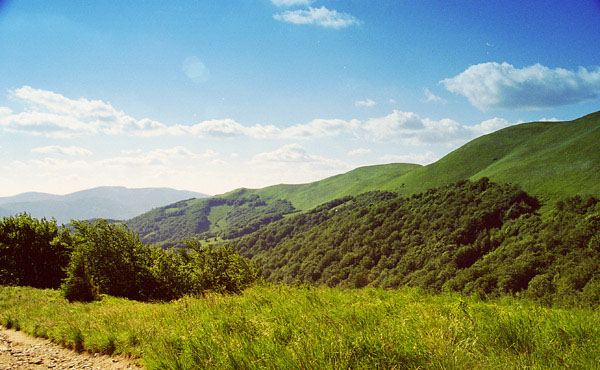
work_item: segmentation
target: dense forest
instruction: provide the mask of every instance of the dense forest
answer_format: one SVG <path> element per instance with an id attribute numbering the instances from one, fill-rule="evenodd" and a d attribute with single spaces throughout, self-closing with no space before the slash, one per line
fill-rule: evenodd
<path id="1" fill-rule="evenodd" d="M 404 198 L 391 193 L 373 192 L 328 203 L 303 214 L 295 215 L 274 223 L 259 231 L 236 240 L 231 243 L 243 255 L 253 259 L 262 267 L 264 278 L 269 281 L 298 282 L 336 286 L 362 287 L 367 285 L 394 288 L 404 285 L 417 286 L 434 292 L 455 291 L 487 297 L 505 294 L 522 294 L 547 303 L 568 304 L 582 303 L 598 305 L 600 296 L 600 204 L 596 198 L 578 196 L 558 202 L 540 214 L 540 202 L 516 186 L 495 184 L 484 178 L 475 182 L 463 181 Z"/>

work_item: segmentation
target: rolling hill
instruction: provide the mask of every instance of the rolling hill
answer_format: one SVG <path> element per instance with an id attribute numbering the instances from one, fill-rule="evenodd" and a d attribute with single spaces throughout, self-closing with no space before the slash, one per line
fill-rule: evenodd
<path id="1" fill-rule="evenodd" d="M 23 212 L 27 212 L 34 217 L 54 218 L 60 223 L 65 223 L 73 219 L 89 219 L 93 218 L 126 219 L 147 211 L 153 208 L 178 201 L 184 199 L 206 197 L 208 196 L 200 193 L 164 188 L 145 188 L 133 189 L 122 187 L 99 187 L 62 195 L 57 195 L 42 193 L 24 193 L 9 197 L 0 197 L 0 216 L 8 216 Z"/>
<path id="2" fill-rule="evenodd" d="M 474 180 L 488 176 L 493 182 L 519 184 L 524 190 L 543 199 L 553 199 L 576 195 L 589 195 L 600 196 L 600 111 L 572 121 L 562 122 L 532 122 L 509 127 L 473 140 L 434 163 L 411 172 L 384 185 L 381 190 L 397 191 L 401 194 L 408 195 L 453 182 L 467 179 Z"/>
<path id="3" fill-rule="evenodd" d="M 379 190 L 387 187 L 391 184 L 395 184 L 399 178 L 422 167 L 421 165 L 404 163 L 393 163 L 391 164 L 366 166 L 357 168 L 346 173 L 334 176 L 315 182 L 304 184 L 281 184 L 258 189 L 244 189 L 249 193 L 258 195 L 265 200 L 285 199 L 290 201 L 296 209 L 307 210 L 334 199 L 356 195 L 369 191 Z"/>
<path id="4" fill-rule="evenodd" d="M 126 221 L 127 225 L 139 234 L 144 242 L 162 242 L 169 241 L 168 246 L 183 238 L 198 237 L 206 238 L 219 237 L 226 239 L 233 238 L 253 231 L 288 214 L 301 210 L 305 210 L 333 199 L 359 194 L 371 190 L 375 190 L 384 184 L 421 166 L 413 164 L 390 164 L 357 168 L 347 173 L 335 176 L 311 183 L 295 185 L 277 185 L 260 189 L 249 189 L 241 188 L 225 194 L 206 199 L 196 199 L 180 202 L 153 210 Z"/>
<path id="5" fill-rule="evenodd" d="M 254 225 L 266 225 L 266 221 L 278 219 L 295 210 L 306 211 L 331 200 L 377 190 L 395 192 L 404 197 L 463 180 L 475 180 L 486 177 L 495 182 L 517 184 L 527 192 L 543 201 L 552 201 L 575 195 L 592 195 L 600 198 L 600 111 L 575 120 L 566 122 L 534 122 L 512 126 L 475 139 L 450 153 L 436 162 L 426 166 L 401 163 L 361 167 L 346 173 L 310 183 L 293 185 L 283 184 L 257 189 L 240 189 L 215 197 L 230 202 L 253 195 L 259 198 L 261 207 L 283 200 L 289 201 L 293 209 L 278 208 L 278 217 L 269 217 Z M 229 213 L 232 209 L 206 207 L 208 200 L 194 200 L 156 210 L 151 214 L 141 215 L 127 223 L 147 241 L 163 241 L 165 236 L 190 237 L 209 232 L 206 236 L 228 236 L 240 234 L 229 232 L 227 219 L 233 217 L 237 220 L 236 229 L 243 222 L 257 217 L 264 209 L 257 209 L 257 216 L 247 209 L 241 217 L 239 212 Z M 146 238 L 149 229 L 140 228 L 141 224 L 152 225 L 152 238 Z M 194 219 L 195 209 L 201 209 L 204 219 Z M 179 229 L 187 228 L 187 233 Z M 195 227 L 181 226 L 191 224 Z"/>

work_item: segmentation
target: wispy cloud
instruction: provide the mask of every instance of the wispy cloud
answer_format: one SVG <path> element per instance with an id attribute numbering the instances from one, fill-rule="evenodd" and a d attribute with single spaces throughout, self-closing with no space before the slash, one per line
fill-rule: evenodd
<path id="1" fill-rule="evenodd" d="M 425 98 L 424 102 L 438 102 L 443 103 L 447 102 L 442 98 L 438 96 L 433 93 L 427 88 L 426 89 L 425 87 L 424 92 L 426 99 Z"/>
<path id="2" fill-rule="evenodd" d="M 181 161 L 201 159 L 208 159 L 213 161 L 213 163 L 221 163 L 218 154 L 212 150 L 208 149 L 203 154 L 197 154 L 182 146 L 175 146 L 175 147 L 164 149 L 158 149 L 146 152 L 140 151 L 136 151 L 128 155 L 117 157 L 108 158 L 97 162 L 104 166 L 119 166 L 123 167 L 144 165 L 145 166 L 162 166 L 172 164 L 177 161 Z"/>
<path id="3" fill-rule="evenodd" d="M 55 154 L 71 156 L 88 156 L 92 155 L 92 152 L 84 148 L 76 146 L 66 146 L 53 145 L 49 146 L 38 147 L 31 149 L 31 152 L 43 154 Z"/>
<path id="4" fill-rule="evenodd" d="M 328 9 L 324 6 L 318 8 L 308 7 L 308 9 L 292 10 L 294 11 L 289 10 L 281 13 L 274 14 L 273 18 L 277 20 L 294 24 L 305 25 L 316 25 L 327 28 L 339 29 L 361 24 L 360 20 L 350 14 Z"/>
<path id="5" fill-rule="evenodd" d="M 379 158 L 380 161 L 385 162 L 415 163 L 424 165 L 432 163 L 439 159 L 439 158 L 434 152 L 428 151 L 424 153 L 417 153 L 402 155 L 385 155 Z"/>
<path id="6" fill-rule="evenodd" d="M 376 102 L 368 98 L 362 101 L 356 101 L 355 104 L 356 106 L 361 107 L 372 107 L 376 105 Z"/>
<path id="7" fill-rule="evenodd" d="M 66 156 L 53 156 L 0 163 L 0 170 L 11 178 L 20 179 L 20 183 L 14 184 L 12 191 L 17 192 L 22 191 L 23 187 L 40 190 L 59 189 L 62 193 L 100 185 L 122 185 L 135 187 L 164 186 L 193 189 L 199 187 L 209 189 L 213 192 L 218 192 L 220 187 L 215 184 L 215 177 L 224 182 L 233 175 L 229 174 L 224 176 L 222 168 L 226 165 L 218 153 L 210 149 L 206 149 L 202 152 L 195 152 L 183 146 L 177 146 L 150 150 L 131 150 L 118 155 L 96 160 L 83 159 Z M 250 173 L 244 172 L 247 179 Z M 245 183 L 240 182 L 239 186 Z"/>
<path id="8" fill-rule="evenodd" d="M 329 174 L 332 171 L 348 170 L 353 167 L 344 161 L 329 159 L 321 156 L 308 153 L 306 149 L 301 145 L 294 143 L 285 145 L 273 151 L 260 153 L 254 156 L 247 164 L 262 170 L 267 169 L 271 171 L 283 170 L 292 172 L 297 171 L 305 173 L 324 171 Z"/>
<path id="9" fill-rule="evenodd" d="M 371 153 L 371 149 L 359 148 L 360 149 L 355 149 L 348 152 L 347 155 L 350 156 L 358 156 L 365 155 Z"/>
<path id="10" fill-rule="evenodd" d="M 600 67 L 591 70 L 581 67 L 575 72 L 560 68 L 552 69 L 539 64 L 519 69 L 508 63 L 501 63 L 489 62 L 472 66 L 457 76 L 439 81 L 450 91 L 465 96 L 471 104 L 482 110 L 495 109 L 538 109 L 572 104 L 584 101 L 596 99 L 600 93 Z"/>
<path id="11" fill-rule="evenodd" d="M 270 2 L 279 7 L 304 6 L 309 5 L 314 1 L 312 0 L 270 0 L 272 1 Z"/>

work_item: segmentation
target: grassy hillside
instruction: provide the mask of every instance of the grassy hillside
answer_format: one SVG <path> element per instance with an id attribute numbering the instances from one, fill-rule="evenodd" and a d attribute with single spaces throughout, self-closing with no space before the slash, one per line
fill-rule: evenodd
<path id="1" fill-rule="evenodd" d="M 128 226 L 138 233 L 145 242 L 164 242 L 170 239 L 169 246 L 177 239 L 196 237 L 200 236 L 206 238 L 219 237 L 229 239 L 250 233 L 267 224 L 299 209 L 306 209 L 343 196 L 354 195 L 379 188 L 384 184 L 419 167 L 413 164 L 389 164 L 375 166 L 361 167 L 349 172 L 312 183 L 295 185 L 278 185 L 260 189 L 240 189 L 212 198 L 183 201 L 164 207 L 158 208 L 127 221 Z"/>
<path id="2" fill-rule="evenodd" d="M 564 369 L 595 369 L 599 368 L 600 332 L 598 311 L 574 309 L 552 309 L 505 297 L 502 301 L 482 302 L 473 298 L 448 295 L 431 296 L 414 289 L 387 290 L 370 288 L 357 290 L 279 286 L 259 286 L 247 290 L 241 295 L 208 294 L 205 298 L 186 298 L 168 303 L 149 304 L 106 296 L 101 302 L 70 304 L 55 291 L 28 288 L 0 287 L 0 323 L 75 348 L 96 352 L 137 356 L 148 369 Z"/>
<path id="3" fill-rule="evenodd" d="M 572 121 L 566 122 L 533 122 L 509 127 L 473 140 L 434 163 L 411 172 L 384 185 L 381 190 L 397 191 L 405 195 L 424 191 L 431 188 L 466 179 L 474 180 L 483 177 L 488 177 L 494 182 L 519 184 L 526 192 L 547 199 L 554 199 L 580 194 L 600 195 L 600 111 Z"/>
<path id="4" fill-rule="evenodd" d="M 349 172 L 306 184 L 283 184 L 257 189 L 245 189 L 250 193 L 256 194 L 266 200 L 285 199 L 290 201 L 296 209 L 307 210 L 329 201 L 347 196 L 351 196 L 374 190 L 380 190 L 404 175 L 421 167 L 417 164 L 394 163 L 392 164 L 367 166 L 357 168 Z"/>

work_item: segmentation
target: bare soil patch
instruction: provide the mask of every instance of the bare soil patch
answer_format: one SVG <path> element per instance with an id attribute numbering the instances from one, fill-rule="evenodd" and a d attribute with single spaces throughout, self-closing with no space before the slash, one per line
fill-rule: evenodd
<path id="1" fill-rule="evenodd" d="M 31 369 L 35 370 L 42 369 L 88 369 L 92 370 L 103 369 L 119 370 L 128 369 L 144 369 L 129 359 L 96 354 L 92 354 L 85 352 L 80 353 L 57 345 L 47 340 L 31 337 L 21 332 L 17 331 L 0 328 L 0 369 Z"/>

